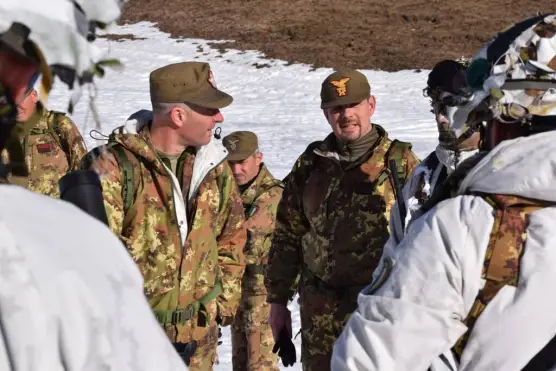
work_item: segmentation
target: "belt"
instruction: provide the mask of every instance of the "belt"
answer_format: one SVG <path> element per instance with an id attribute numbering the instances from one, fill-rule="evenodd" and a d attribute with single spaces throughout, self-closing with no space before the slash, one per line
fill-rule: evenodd
<path id="1" fill-rule="evenodd" d="M 195 314 L 195 306 L 191 303 L 187 308 L 179 310 L 155 310 L 154 314 L 160 324 L 184 324 L 194 318 Z"/>
<path id="2" fill-rule="evenodd" d="M 195 302 L 189 305 L 185 309 L 171 310 L 153 310 L 154 314 L 160 324 L 184 324 L 194 318 L 197 312 L 200 312 L 204 315 L 199 317 L 199 326 L 205 327 L 208 320 L 208 316 L 206 310 L 206 304 L 216 299 L 223 291 L 222 284 L 220 278 L 220 269 L 218 268 L 217 270 L 214 287 L 204 296 Z"/>

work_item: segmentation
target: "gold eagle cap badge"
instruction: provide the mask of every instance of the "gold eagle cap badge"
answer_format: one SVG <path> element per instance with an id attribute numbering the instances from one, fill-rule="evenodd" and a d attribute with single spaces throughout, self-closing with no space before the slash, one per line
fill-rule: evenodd
<path id="1" fill-rule="evenodd" d="M 334 80 L 329 83 L 334 86 L 336 88 L 336 92 L 339 97 L 344 96 L 347 94 L 347 82 L 351 79 L 348 77 L 338 80 Z"/>

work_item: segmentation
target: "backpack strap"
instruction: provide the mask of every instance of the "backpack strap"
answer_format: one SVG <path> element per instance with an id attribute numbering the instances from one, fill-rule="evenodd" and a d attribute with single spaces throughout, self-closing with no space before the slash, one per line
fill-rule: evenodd
<path id="1" fill-rule="evenodd" d="M 395 180 L 392 173 L 389 168 L 389 161 L 394 159 L 396 166 L 396 171 L 398 179 L 402 181 L 402 187 L 405 183 L 408 173 L 407 175 L 405 167 L 403 164 L 404 154 L 412 148 L 412 143 L 404 142 L 394 139 L 391 143 L 385 155 L 384 160 L 384 169 L 375 181 L 373 186 L 373 190 L 379 186 L 388 178 L 390 178 L 394 189 Z M 396 192 L 395 188 L 394 190 L 395 194 Z"/>
<path id="2" fill-rule="evenodd" d="M 122 197 L 124 208 L 124 215 L 127 215 L 128 210 L 130 209 L 133 204 L 135 198 L 134 179 L 134 167 L 126 154 L 121 146 L 114 146 L 111 153 L 114 153 L 120 166 L 121 173 L 122 177 Z"/>
<path id="3" fill-rule="evenodd" d="M 463 322 L 469 329 L 456 343 L 453 350 L 458 360 L 463 352 L 476 321 L 488 304 L 505 285 L 517 286 L 520 268 L 520 262 L 526 238 L 526 230 L 529 223 L 529 214 L 543 208 L 555 205 L 555 203 L 509 195 L 503 195 L 476 193 L 471 193 L 484 198 L 495 210 L 495 220 L 490 235 L 481 276 L 485 281 L 485 285 L 479 292 L 468 315 Z"/>
<path id="4" fill-rule="evenodd" d="M 399 179 L 405 184 L 408 175 L 405 167 L 403 163 L 404 157 L 405 154 L 412 149 L 412 144 L 408 142 L 404 142 L 394 139 L 387 153 L 387 159 L 390 160 L 392 159 L 395 160 L 397 173 Z"/>
<path id="5" fill-rule="evenodd" d="M 52 111 L 53 113 L 54 119 L 52 120 L 49 120 L 49 126 L 51 121 L 52 123 L 50 129 L 53 134 L 54 139 L 56 140 L 58 144 L 69 157 L 70 149 L 68 143 L 62 138 L 60 130 L 60 122 L 65 118 L 65 113 L 56 111 Z"/>
<path id="6" fill-rule="evenodd" d="M 135 177 L 135 167 L 126 153 L 126 150 L 119 143 L 110 141 L 106 144 L 95 148 L 88 153 L 81 161 L 81 169 L 89 169 L 95 160 L 99 158 L 104 151 L 110 152 L 115 156 L 119 166 L 121 174 L 122 198 L 125 217 L 133 204 L 134 203 L 137 189 Z"/>

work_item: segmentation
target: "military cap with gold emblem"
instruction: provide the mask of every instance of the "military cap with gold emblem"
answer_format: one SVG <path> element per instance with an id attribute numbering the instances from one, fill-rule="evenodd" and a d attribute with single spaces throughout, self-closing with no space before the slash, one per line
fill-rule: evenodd
<path id="1" fill-rule="evenodd" d="M 370 97 L 370 85 L 365 75 L 358 71 L 354 70 L 344 71 L 334 72 L 326 78 L 322 84 L 321 91 L 321 108 L 329 108 L 337 106 L 353 104 L 359 103 Z"/>
<path id="2" fill-rule="evenodd" d="M 256 153 L 258 149 L 258 140 L 257 136 L 253 132 L 247 131 L 237 131 L 230 134 L 223 138 L 223 143 L 229 153 L 227 160 L 232 161 L 242 161 L 246 159 L 250 156 Z"/>
<path id="3" fill-rule="evenodd" d="M 153 71 L 150 75 L 150 94 L 152 102 L 163 103 L 189 103 L 197 105 L 201 107 L 217 109 L 223 108 L 231 104 L 233 100 L 231 96 L 224 92 L 217 89 L 213 74 L 208 63 L 200 62 L 183 62 L 168 65 Z"/>

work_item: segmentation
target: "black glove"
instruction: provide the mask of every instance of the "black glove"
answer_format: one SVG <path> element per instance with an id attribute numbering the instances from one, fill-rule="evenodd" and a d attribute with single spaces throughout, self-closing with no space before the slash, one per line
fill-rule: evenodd
<path id="1" fill-rule="evenodd" d="M 273 348 L 273 354 L 278 352 L 278 356 L 281 358 L 282 362 L 285 367 L 293 366 L 296 361 L 296 352 L 295 347 L 285 327 L 284 326 L 280 332 L 278 340 L 275 344 Z"/>
<path id="2" fill-rule="evenodd" d="M 191 365 L 190 364 L 190 359 L 194 354 L 197 348 L 197 342 L 194 340 L 188 343 L 175 343 L 174 346 L 179 355 L 181 356 L 187 366 Z"/>

